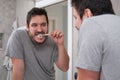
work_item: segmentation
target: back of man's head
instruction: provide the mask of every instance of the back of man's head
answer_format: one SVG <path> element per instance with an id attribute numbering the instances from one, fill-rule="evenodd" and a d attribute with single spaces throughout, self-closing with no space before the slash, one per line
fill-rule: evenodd
<path id="1" fill-rule="evenodd" d="M 72 0 L 71 5 L 72 3 L 72 5 L 77 11 L 81 18 L 83 16 L 85 8 L 86 9 L 90 9 L 93 15 L 94 16 L 104 14 L 114 14 L 113 7 L 112 9 L 112 4 L 110 0 Z"/>

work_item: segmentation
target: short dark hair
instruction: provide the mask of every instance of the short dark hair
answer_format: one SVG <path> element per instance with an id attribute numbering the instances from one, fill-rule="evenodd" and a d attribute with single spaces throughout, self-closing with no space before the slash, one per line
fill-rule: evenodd
<path id="1" fill-rule="evenodd" d="M 87 8 L 91 10 L 91 11 L 94 16 L 104 14 L 115 14 L 113 8 L 112 9 L 112 4 L 110 0 L 73 0 L 71 1 L 72 7 L 74 7 L 76 9 L 80 17 L 82 18 L 83 14 L 84 14 L 84 10 L 87 9 Z"/>
<path id="2" fill-rule="evenodd" d="M 28 13 L 26 19 L 27 24 L 29 25 L 31 18 L 37 15 L 41 15 L 39 16 L 44 15 L 45 15 L 47 23 L 48 25 L 49 23 L 47 13 L 45 9 L 43 8 L 37 8 L 35 7 L 31 9 Z"/>

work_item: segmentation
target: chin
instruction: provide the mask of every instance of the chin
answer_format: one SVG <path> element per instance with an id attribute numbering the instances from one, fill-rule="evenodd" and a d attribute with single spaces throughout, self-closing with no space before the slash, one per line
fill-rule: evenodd
<path id="1" fill-rule="evenodd" d="M 38 38 L 34 40 L 38 43 L 43 43 L 45 40 L 45 38 L 38 39 Z"/>
<path id="2" fill-rule="evenodd" d="M 38 43 L 43 43 L 45 41 L 35 41 Z"/>

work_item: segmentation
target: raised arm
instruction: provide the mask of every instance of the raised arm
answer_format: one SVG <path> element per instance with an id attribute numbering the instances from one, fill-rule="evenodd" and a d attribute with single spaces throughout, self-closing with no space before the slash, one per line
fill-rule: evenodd
<path id="1" fill-rule="evenodd" d="M 51 36 L 57 44 L 58 46 L 58 58 L 56 62 L 55 62 L 58 68 L 62 70 L 63 71 L 67 71 L 69 67 L 69 57 L 64 45 L 64 35 L 61 31 L 57 30 L 56 30 L 52 32 L 51 35 Z"/>
<path id="2" fill-rule="evenodd" d="M 69 58 L 66 50 L 64 46 L 63 45 L 59 45 L 58 48 L 58 60 L 56 62 L 57 67 L 58 67 L 63 71 L 67 71 L 69 67 Z"/>

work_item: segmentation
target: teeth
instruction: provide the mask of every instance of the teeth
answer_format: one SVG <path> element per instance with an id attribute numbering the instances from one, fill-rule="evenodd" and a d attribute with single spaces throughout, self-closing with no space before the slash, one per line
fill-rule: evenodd
<path id="1" fill-rule="evenodd" d="M 37 36 L 38 38 L 42 38 L 44 36 L 42 34 L 38 34 Z"/>

